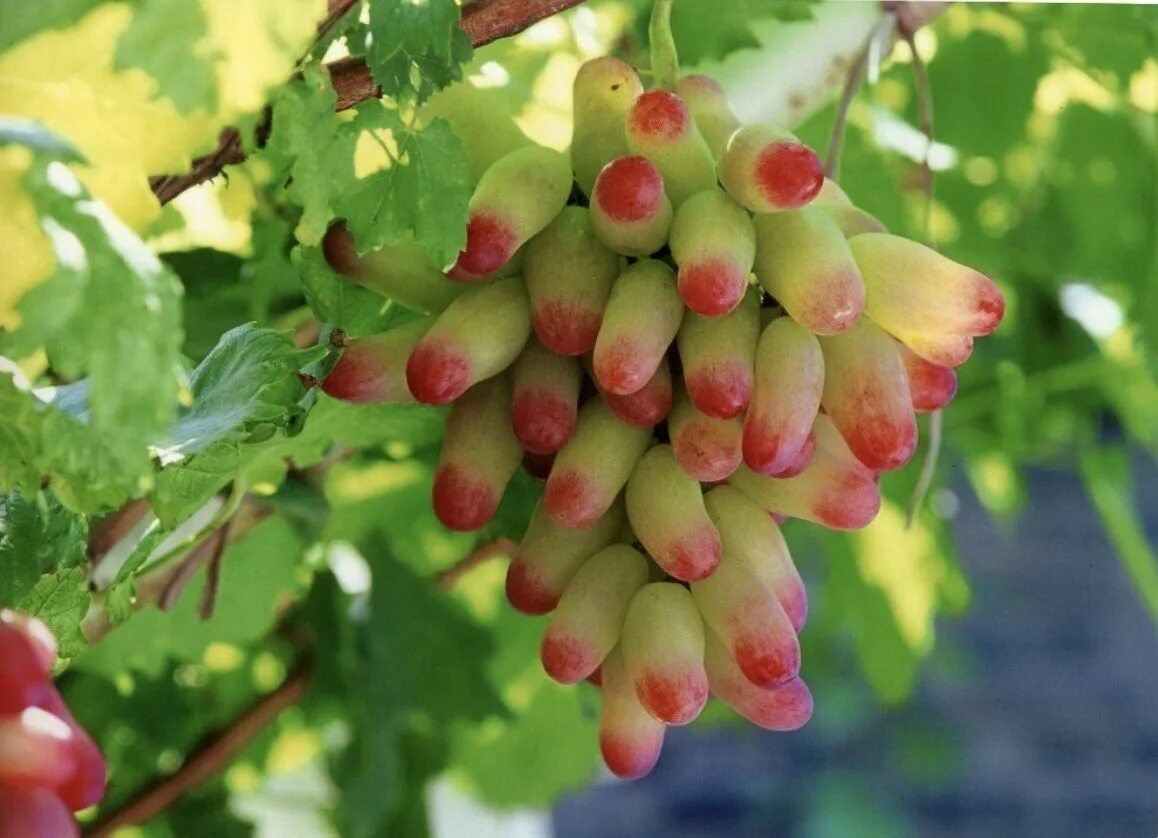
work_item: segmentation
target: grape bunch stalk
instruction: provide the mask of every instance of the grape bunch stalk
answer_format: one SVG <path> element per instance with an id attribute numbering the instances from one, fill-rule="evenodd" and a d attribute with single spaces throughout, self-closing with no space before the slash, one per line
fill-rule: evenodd
<path id="1" fill-rule="evenodd" d="M 80 835 L 72 813 L 96 804 L 105 794 L 106 766 L 99 749 L 70 713 L 52 681 L 51 672 L 56 660 L 56 642 L 42 622 L 8 610 L 0 610 L 0 838 L 63 838 Z"/>
<path id="2" fill-rule="evenodd" d="M 626 779 L 646 775 L 657 762 L 667 726 L 689 724 L 713 695 L 755 724 L 770 730 L 796 730 L 812 715 L 812 697 L 801 677 L 799 635 L 808 614 L 807 594 L 778 524 L 794 517 L 840 531 L 866 527 L 880 509 L 879 474 L 905 466 L 917 448 L 916 412 L 938 410 L 954 397 L 957 367 L 1003 318 L 1004 298 L 990 279 L 920 244 L 890 233 L 825 176 L 817 155 L 781 125 L 739 123 L 719 85 L 703 75 L 687 75 L 669 88 L 645 89 L 634 69 L 613 56 L 585 62 L 574 81 L 571 155 L 527 144 L 498 156 L 482 172 L 470 202 L 465 248 L 445 273 L 418 260 L 404 247 L 359 254 L 343 222 L 331 227 L 323 244 L 327 261 L 338 273 L 426 308 L 427 315 L 383 334 L 352 340 L 322 386 L 330 396 L 362 403 L 453 404 L 433 484 L 433 510 L 448 528 L 471 531 L 488 523 L 519 464 L 546 484 L 506 575 L 506 597 L 528 615 L 552 614 L 540 643 L 543 668 L 562 684 L 590 680 L 603 692 L 600 745 L 609 770 Z"/>

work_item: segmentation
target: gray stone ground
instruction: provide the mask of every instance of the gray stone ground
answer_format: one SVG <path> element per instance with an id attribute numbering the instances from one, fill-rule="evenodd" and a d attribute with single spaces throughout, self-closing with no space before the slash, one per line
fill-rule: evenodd
<path id="1" fill-rule="evenodd" d="M 940 622 L 938 649 L 910 705 L 891 713 L 869 708 L 870 718 L 840 735 L 811 726 L 788 736 L 721 728 L 672 731 L 659 766 L 650 778 L 634 783 L 607 782 L 562 801 L 554 813 L 557 838 L 757 838 L 866 838 L 904 836 L 943 838 L 1001 838 L 1014 835 L 1057 838 L 1158 838 L 1158 636 L 1105 539 L 1076 476 L 1041 469 L 1030 474 L 1030 505 L 1009 530 L 996 526 L 962 486 L 954 532 L 973 587 L 973 606 L 964 618 Z M 1152 541 L 1158 541 L 1158 469 L 1139 461 L 1137 496 Z"/>

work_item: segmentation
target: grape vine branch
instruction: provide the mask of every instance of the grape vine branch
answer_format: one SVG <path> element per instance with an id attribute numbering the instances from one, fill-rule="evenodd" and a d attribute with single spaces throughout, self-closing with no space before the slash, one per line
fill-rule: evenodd
<path id="1" fill-rule="evenodd" d="M 461 25 L 475 48 L 521 32 L 533 24 L 580 4 L 584 0 L 480 0 L 465 6 L 462 11 Z M 242 135 L 235 127 L 222 130 L 217 147 L 211 153 L 194 159 L 190 172 L 179 175 L 159 175 L 150 179 L 151 188 L 160 203 L 166 204 L 190 188 L 215 178 L 227 166 L 243 162 L 246 156 Z M 339 60 L 327 66 L 336 94 L 336 110 L 351 108 L 363 101 L 382 96 L 379 88 L 372 80 L 369 68 L 364 59 L 359 57 Z M 331 2 L 327 18 L 319 25 L 319 39 L 355 5 L 347 0 Z M 268 112 L 256 131 L 259 138 L 268 132 Z"/>

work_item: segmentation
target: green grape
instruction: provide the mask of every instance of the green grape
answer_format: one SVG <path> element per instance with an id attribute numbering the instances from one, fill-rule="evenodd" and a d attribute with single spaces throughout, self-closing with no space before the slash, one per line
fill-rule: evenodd
<path id="1" fill-rule="evenodd" d="M 418 343 L 407 361 L 406 378 L 408 388 L 418 401 L 430 404 L 446 404 L 461 396 L 471 385 L 497 374 L 507 368 L 521 352 L 531 332 L 529 301 L 521 280 L 510 277 L 470 289 L 442 312 Z"/>
<path id="2" fill-rule="evenodd" d="M 620 257 L 601 243 L 593 231 L 589 211 L 584 207 L 570 206 L 564 209 L 547 228 L 527 243 L 523 274 L 530 300 L 533 326 L 541 342 L 554 352 L 565 355 L 578 355 L 590 352 L 594 347 L 612 286 L 620 271 Z"/>
<path id="3" fill-rule="evenodd" d="M 565 444 L 573 432 L 577 415 L 582 373 L 578 360 L 553 353 L 532 336 L 512 367 L 513 396 L 511 410 L 511 423 L 519 442 L 525 450 L 537 454 L 552 454 Z"/>
<path id="4" fill-rule="evenodd" d="M 695 193 L 714 188 L 716 183 L 715 163 L 708 145 L 700 133 L 687 107 L 677 94 L 661 89 L 653 89 L 642 94 L 635 100 L 627 114 L 626 127 L 627 143 L 631 153 L 646 156 L 660 171 L 670 200 L 676 209 Z"/>
<path id="5" fill-rule="evenodd" d="M 555 608 L 567 584 L 584 562 L 598 551 L 619 539 L 626 522 L 623 502 L 614 503 L 608 511 L 584 528 L 562 527 L 549 515 L 542 500 L 535 509 L 525 534 L 517 548 L 507 572 L 505 588 L 508 601 L 520 612 L 530 615 L 547 614 Z"/>
<path id="6" fill-rule="evenodd" d="M 709 631 L 705 645 L 705 666 L 712 693 L 744 718 L 762 728 L 774 731 L 792 731 L 800 728 L 811 718 L 814 700 L 804 681 L 798 677 L 770 689 L 764 689 L 752 684 L 736 663 L 725 644 Z"/>
<path id="7" fill-rule="evenodd" d="M 708 698 L 708 684 L 704 664 L 704 631 L 702 619 L 694 600 L 686 588 L 672 582 L 654 582 L 639 588 L 631 601 L 622 625 L 621 647 L 628 672 L 634 684 L 636 695 L 642 706 L 656 719 L 670 725 L 686 725 L 698 717 Z"/>
<path id="8" fill-rule="evenodd" d="M 614 159 L 600 171 L 592 191 L 590 209 L 593 230 L 601 242 L 617 253 L 627 256 L 645 257 L 660 249 L 667 239 L 673 216 L 672 204 L 667 194 L 662 176 L 654 164 L 644 156 L 626 155 Z"/>
<path id="9" fill-rule="evenodd" d="M 606 56 L 585 62 L 579 69 L 573 84 L 573 130 L 571 148 L 571 164 L 577 181 L 584 194 L 591 195 L 594 183 L 601 169 L 612 160 L 628 153 L 625 125 L 628 109 L 643 91 L 643 86 L 633 68 L 614 57 Z"/>
<path id="10" fill-rule="evenodd" d="M 732 134 L 718 166 L 720 181 L 731 197 L 753 213 L 775 213 L 802 208 L 814 199 L 821 189 L 824 177 L 822 164 L 815 153 L 784 128 L 768 123 L 742 126 Z"/>
<path id="11" fill-rule="evenodd" d="M 505 374 L 476 384 L 454 403 L 449 416 L 433 484 L 432 497 L 434 511 L 443 524 L 454 530 L 472 530 L 480 528 L 493 517 L 507 485 L 521 459 L 521 450 L 510 424 L 511 396 L 510 382 Z"/>
<path id="12" fill-rule="evenodd" d="M 1004 314 L 1004 298 L 995 284 L 983 274 L 957 263 L 921 244 L 891 234 L 869 233 L 850 238 L 849 245 L 862 274 L 869 293 L 865 311 L 879 325 L 927 361 L 945 367 L 956 367 L 971 355 L 974 337 L 988 335 L 996 329 Z"/>
<path id="13" fill-rule="evenodd" d="M 739 304 L 747 290 L 756 252 L 756 234 L 748 213 L 715 186 L 689 197 L 675 213 L 669 236 L 672 256 L 678 267 L 677 281 L 680 294 L 689 309 L 698 314 L 708 316 L 721 316 L 731 311 Z"/>
<path id="14" fill-rule="evenodd" d="M 777 317 L 764 328 L 756 347 L 754 389 L 744 421 L 743 440 L 744 461 L 750 469 L 767 476 L 781 475 L 799 463 L 800 457 L 808 455 L 805 449 L 820 404 L 825 378 L 825 367 L 820 344 L 813 334 L 788 317 Z"/>
<path id="15" fill-rule="evenodd" d="M 683 368 L 683 376 L 689 397 L 698 410 L 715 418 L 728 419 L 741 414 L 749 403 L 753 385 L 753 369 L 757 340 L 760 334 L 760 308 L 759 293 L 754 289 L 749 291 L 734 310 L 722 317 L 708 317 L 693 313 L 686 314 L 677 336 L 677 344 Z"/>
<path id="16" fill-rule="evenodd" d="M 564 684 L 576 683 L 590 676 L 619 641 L 628 607 L 636 593 L 648 582 L 648 561 L 639 551 L 625 544 L 615 544 L 605 548 L 586 561 L 570 580 L 542 637 L 540 656 L 543 667 L 552 678 Z"/>
<path id="17" fill-rule="evenodd" d="M 686 474 L 700 482 L 715 482 L 727 479 L 742 462 L 742 441 L 743 419 L 739 415 L 728 419 L 719 419 L 699 411 L 691 401 L 684 386 L 677 387 L 674 405 L 668 420 L 668 431 L 675 459 Z"/>
<path id="18" fill-rule="evenodd" d="M 757 241 L 755 272 L 760 283 L 799 324 L 819 335 L 835 334 L 850 328 L 858 321 L 865 306 L 865 285 L 849 246 L 835 221 L 822 210 L 813 205 L 797 211 L 757 216 L 755 222 Z"/>
<path id="19" fill-rule="evenodd" d="M 854 455 L 868 467 L 878 470 L 898 469 L 911 459 L 917 447 L 917 430 L 907 374 L 893 339 L 868 318 L 863 318 L 854 328 L 841 334 L 819 339 L 824 356 L 825 378 L 821 404 Z"/>
<path id="20" fill-rule="evenodd" d="M 680 79 L 676 87 L 676 92 L 686 104 L 691 113 L 700 132 L 706 141 L 715 160 L 721 159 L 727 147 L 728 141 L 740 124 L 731 107 L 723 90 L 716 81 L 704 75 L 688 75 Z"/>
<path id="21" fill-rule="evenodd" d="M 634 532 L 657 564 L 671 576 L 684 581 L 701 579 L 710 574 L 720 561 L 720 537 L 704 509 L 702 492 L 698 482 L 684 472 L 675 459 L 670 445 L 657 445 L 645 454 L 635 467 L 628 482 L 625 495 L 628 518 Z"/>
<path id="22" fill-rule="evenodd" d="M 544 491 L 544 506 L 555 522 L 567 527 L 586 527 L 603 515 L 626 484 L 637 462 L 647 448 L 651 435 L 650 429 L 634 428 L 624 423 L 599 399 L 592 399 L 581 408 L 573 435 L 558 452 Z"/>
<path id="23" fill-rule="evenodd" d="M 656 373 L 680 327 L 684 312 L 671 269 L 661 261 L 645 259 L 633 264 L 622 273 L 614 283 L 594 350 L 593 361 L 595 376 L 601 389 L 620 395 L 628 395 L 642 389 Z"/>
<path id="24" fill-rule="evenodd" d="M 488 168 L 479 181 L 470 200 L 470 213 L 467 226 L 467 244 L 447 276 L 459 281 L 473 282 L 492 277 L 508 264 L 519 248 L 551 223 L 565 205 L 571 190 L 572 176 L 566 156 L 554 150 L 535 145 L 527 145 L 517 149 L 498 159 Z"/>
<path id="25" fill-rule="evenodd" d="M 640 703 L 636 695 L 634 683 L 626 667 L 621 649 L 617 646 L 606 658 L 601 668 L 602 692 L 603 701 L 600 722 L 600 747 L 605 764 L 615 775 L 624 779 L 636 779 L 646 775 L 654 768 L 662 748 L 666 726 L 651 716 Z"/>

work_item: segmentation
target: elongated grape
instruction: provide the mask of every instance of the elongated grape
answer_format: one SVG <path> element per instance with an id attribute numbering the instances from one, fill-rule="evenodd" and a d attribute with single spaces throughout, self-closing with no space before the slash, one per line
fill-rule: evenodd
<path id="1" fill-rule="evenodd" d="M 690 583 L 691 592 L 707 626 L 722 640 L 745 677 L 758 687 L 771 688 L 797 677 L 800 664 L 800 648 L 792 623 L 772 590 L 766 586 L 746 562 L 726 551 L 718 566 L 709 577 Z"/>
<path id="2" fill-rule="evenodd" d="M 416 402 L 406 383 L 406 363 L 421 338 L 434 322 L 433 317 L 422 317 L 380 334 L 351 340 L 347 344 L 338 361 L 322 383 L 323 392 L 332 397 L 357 404 L 403 404 Z"/>
<path id="3" fill-rule="evenodd" d="M 430 262 L 424 249 L 410 237 L 404 238 L 398 243 L 359 254 L 345 222 L 339 221 L 330 227 L 323 239 L 320 255 L 333 270 L 359 285 L 389 297 L 409 308 L 422 312 L 440 312 L 463 292 L 464 286 L 447 278 L 440 269 Z M 305 262 L 304 270 L 323 270 L 318 251 L 304 249 L 301 258 Z"/>
<path id="4" fill-rule="evenodd" d="M 881 500 L 876 473 L 862 463 L 853 455 L 828 417 L 823 414 L 817 416 L 813 429 L 816 440 L 814 453 L 804 470 L 792 477 L 774 478 L 764 477 L 742 465 L 730 478 L 730 482 L 770 513 L 804 519 L 835 530 L 859 529 L 871 522 L 879 510 Z"/>
<path id="5" fill-rule="evenodd" d="M 895 345 L 901 357 L 908 379 L 913 408 L 918 412 L 931 412 L 945 407 L 955 396 L 957 389 L 957 375 L 954 369 L 937 365 L 925 360 L 913 352 L 898 340 Z"/>
<path id="6" fill-rule="evenodd" d="M 718 166 L 721 182 L 731 197 L 753 213 L 774 213 L 801 208 L 813 200 L 823 185 L 823 167 L 815 153 L 784 128 L 768 123 L 743 126 L 733 133 Z"/>
<path id="7" fill-rule="evenodd" d="M 42 666 L 36 648 L 24 630 L 10 619 L 0 620 L 0 666 L 0 716 L 18 714 L 29 706 L 40 706 L 53 688 L 46 671 Z"/>
<path id="8" fill-rule="evenodd" d="M 835 334 L 849 329 L 858 321 L 865 306 L 865 285 L 849 245 L 837 224 L 825 213 L 813 205 L 794 212 L 756 216 L 757 249 L 755 272 L 760 283 L 799 324 L 819 335 Z"/>
<path id="9" fill-rule="evenodd" d="M 695 193 L 714 188 L 716 183 L 715 162 L 710 149 L 700 132 L 687 106 L 677 94 L 663 89 L 653 89 L 640 95 L 631 106 L 626 119 L 626 134 L 628 146 L 632 153 L 643 155 L 653 162 L 661 173 L 673 207 L 677 208 Z"/>
<path id="10" fill-rule="evenodd" d="M 624 423 L 599 399 L 592 399 L 581 408 L 573 436 L 559 451 L 544 491 L 544 503 L 547 511 L 556 522 L 564 526 L 578 528 L 588 526 L 604 515 L 625 485 L 636 464 L 646 449 L 651 436 L 650 430 L 634 428 Z"/>
<path id="11" fill-rule="evenodd" d="M 531 332 L 529 301 L 521 280 L 511 277 L 471 289 L 453 302 L 436 320 L 417 343 L 406 364 L 406 380 L 408 388 L 418 401 L 430 404 L 446 404 L 458 398 L 473 384 L 496 375 L 508 367 L 521 352 Z"/>
<path id="12" fill-rule="evenodd" d="M 643 86 L 633 68 L 616 58 L 605 56 L 585 62 L 580 68 L 573 83 L 573 128 L 571 150 L 571 162 L 577 182 L 585 194 L 591 195 L 593 185 L 601 169 L 612 160 L 628 153 L 625 125 L 627 112 L 631 105 L 643 91 Z"/>
<path id="13" fill-rule="evenodd" d="M 422 126 L 428 126 L 436 119 L 446 120 L 456 136 L 464 139 L 462 146 L 467 162 L 472 186 L 477 183 L 494 162 L 511 152 L 532 142 L 519 127 L 515 119 L 516 114 L 512 99 L 499 87 L 481 85 L 477 86 L 470 80 L 463 80 L 444 88 L 433 95 L 418 111 Z"/>
<path id="14" fill-rule="evenodd" d="M 563 208 L 571 190 L 572 178 L 570 165 L 565 155 L 551 149 L 535 145 L 529 145 L 514 150 L 495 161 L 482 176 L 472 195 L 467 230 L 467 244 L 447 276 L 459 281 L 472 282 L 492 276 L 507 264 L 519 248 L 548 225 Z"/>
<path id="15" fill-rule="evenodd" d="M 679 293 L 689 309 L 701 315 L 716 317 L 732 311 L 745 296 L 756 253 L 756 236 L 752 222 L 746 211 L 713 185 L 710 189 L 694 194 L 684 201 L 675 214 L 669 237 L 672 256 L 678 267 L 677 281 Z"/>
<path id="16" fill-rule="evenodd" d="M 54 790 L 60 799 L 70 810 L 77 811 L 96 805 L 104 795 L 107 785 L 107 769 L 103 756 L 93 740 L 70 713 L 54 685 L 40 706 L 70 727 L 72 733 L 71 748 L 76 770 Z"/>
<path id="17" fill-rule="evenodd" d="M 679 329 L 685 310 L 676 288 L 673 272 L 665 263 L 645 258 L 633 264 L 620 275 L 613 287 L 594 350 L 593 361 L 595 375 L 601 388 L 613 394 L 627 395 L 642 389 L 654 375 Z"/>
<path id="18" fill-rule="evenodd" d="M 634 684 L 636 695 L 643 707 L 658 720 L 671 725 L 685 725 L 697 718 L 708 698 L 708 683 L 704 665 L 704 631 L 702 619 L 694 600 L 686 588 L 671 582 L 654 582 L 640 588 L 631 601 L 623 623 L 621 645 L 626 666 Z"/>
<path id="19" fill-rule="evenodd" d="M 601 668 L 603 701 L 600 723 L 600 748 L 605 763 L 611 772 L 624 779 L 636 779 L 646 775 L 654 768 L 662 748 L 666 726 L 651 716 L 639 702 L 631 677 L 626 667 L 621 649 L 617 646 L 605 659 Z"/>
<path id="20" fill-rule="evenodd" d="M 41 788 L 56 789 L 74 773 L 77 767 L 73 744 L 73 732 L 68 724 L 41 708 L 28 707 L 18 715 L 0 717 L 0 784 L 26 790 Z"/>
<path id="21" fill-rule="evenodd" d="M 57 643 L 52 633 L 42 621 L 37 618 L 9 609 L 0 609 L 0 622 L 4 627 L 1 631 L 15 630 L 18 635 L 22 635 L 33 651 L 44 674 L 50 675 L 56 663 L 57 655 Z M 0 646 L 0 651 L 12 652 Z M 20 666 L 15 671 L 20 672 Z"/>
<path id="22" fill-rule="evenodd" d="M 762 582 L 773 591 L 789 618 L 795 631 L 800 632 L 807 618 L 808 604 L 806 589 L 789 552 L 787 544 L 779 527 L 759 506 L 733 486 L 718 486 L 705 494 L 705 506 L 711 519 L 720 533 L 726 554 L 747 564 Z"/>
<path id="23" fill-rule="evenodd" d="M 619 640 L 628 607 L 636 593 L 647 583 L 649 572 L 647 558 L 629 545 L 619 544 L 606 547 L 585 562 L 569 582 L 543 635 L 540 648 L 540 656 L 545 671 L 559 683 L 571 684 L 583 680 L 592 674 Z"/>
<path id="24" fill-rule="evenodd" d="M 889 470 L 901 467 L 910 460 L 917 446 L 917 427 L 905 369 L 891 337 L 866 317 L 852 329 L 841 334 L 820 339 L 824 357 L 825 376 L 822 406 L 856 458 L 872 469 Z"/>
<path id="25" fill-rule="evenodd" d="M 530 300 L 533 329 L 544 345 L 561 355 L 578 355 L 593 350 L 612 286 L 620 271 L 620 257 L 601 243 L 593 231 L 589 211 L 584 207 L 570 206 L 565 208 L 547 228 L 528 243 L 522 272 Z"/>
<path id="26" fill-rule="evenodd" d="M 812 696 L 803 680 L 798 677 L 770 689 L 763 689 L 751 683 L 735 662 L 724 643 L 709 632 L 706 639 L 705 666 L 712 693 L 747 720 L 765 729 L 775 731 L 792 731 L 800 728 L 811 718 L 813 707 Z"/>
<path id="27" fill-rule="evenodd" d="M 810 434 L 821 400 L 825 378 L 825 366 L 820 344 L 813 334 L 788 317 L 780 317 L 769 323 L 762 333 L 756 348 L 754 390 L 744 421 L 743 442 L 744 461 L 753 471 L 768 476 L 778 475 L 786 471 L 800 456 Z"/>
<path id="28" fill-rule="evenodd" d="M 505 375 L 475 385 L 456 401 L 450 413 L 433 483 L 433 508 L 440 521 L 449 528 L 457 530 L 474 530 L 484 525 L 493 517 L 507 484 L 521 460 L 522 451 L 511 427 L 511 384 Z"/>
<path id="29" fill-rule="evenodd" d="M 514 364 L 511 373 L 512 386 L 511 423 L 516 437 L 524 449 L 535 454 L 550 454 L 555 452 L 571 437 L 577 416 L 582 372 L 578 360 L 553 353 L 532 336 Z"/>
<path id="30" fill-rule="evenodd" d="M 67 807 L 50 791 L 41 789 L 29 791 L 24 791 L 0 785 L 0 836 L 7 838 L 76 838 L 80 835 L 77 823 Z"/>
<path id="31" fill-rule="evenodd" d="M 719 419 L 700 412 L 691 402 L 684 388 L 678 387 L 674 405 L 668 421 L 668 431 L 675 459 L 686 474 L 700 482 L 714 482 L 726 479 L 742 463 L 742 438 L 743 420 L 738 416 L 728 419 Z"/>
<path id="32" fill-rule="evenodd" d="M 683 366 L 683 376 L 689 397 L 698 410 L 714 418 L 728 419 L 740 414 L 748 405 L 753 385 L 753 370 L 757 341 L 760 334 L 760 306 L 758 293 L 751 289 L 733 311 L 723 317 L 708 317 L 692 313 L 685 316 L 677 337 L 679 353 Z"/>
<path id="33" fill-rule="evenodd" d="M 548 514 L 544 503 L 540 502 L 535 509 L 525 534 L 516 550 L 506 575 L 506 595 L 512 606 L 521 612 L 530 615 L 542 615 L 554 610 L 567 584 L 584 561 L 618 539 L 626 518 L 622 502 L 616 503 L 602 516 L 585 528 L 562 527 Z"/>
<path id="34" fill-rule="evenodd" d="M 849 239 L 849 246 L 863 275 L 868 293 L 865 311 L 874 321 L 924 359 L 939 366 L 954 367 L 965 361 L 972 352 L 972 338 L 989 334 L 997 328 L 1004 314 L 1004 299 L 999 289 L 990 279 L 977 271 L 957 263 L 926 246 L 900 237 L 882 233 L 868 233 Z"/>
<path id="35" fill-rule="evenodd" d="M 877 219 L 865 211 L 855 206 L 843 190 L 832 180 L 825 178 L 823 187 L 815 200 L 815 206 L 831 217 L 846 238 L 868 232 L 888 232 L 883 224 Z"/>
<path id="36" fill-rule="evenodd" d="M 634 532 L 657 564 L 673 577 L 685 581 L 700 579 L 712 573 L 720 560 L 720 537 L 704 509 L 702 492 L 698 482 L 683 471 L 675 459 L 670 445 L 657 445 L 645 454 L 635 467 L 628 482 L 625 495 L 628 518 Z"/>
<path id="37" fill-rule="evenodd" d="M 622 421 L 634 427 L 651 429 L 667 417 L 673 402 L 672 378 L 668 361 L 663 359 L 655 373 L 642 388 L 630 394 L 624 395 L 601 391 L 601 397 L 614 414 Z"/>
<path id="38" fill-rule="evenodd" d="M 590 213 L 592 228 L 601 242 L 616 253 L 637 257 L 646 256 L 660 249 L 667 239 L 673 216 L 673 208 L 660 172 L 650 160 L 640 155 L 626 155 L 614 159 L 600 171 L 591 194 Z"/>
<path id="39" fill-rule="evenodd" d="M 708 145 L 715 160 L 721 159 L 731 136 L 741 124 L 732 110 L 725 93 L 716 81 L 705 75 L 688 75 L 680 79 L 676 86 L 676 92 L 683 100 L 691 112 L 697 126 Z"/>

